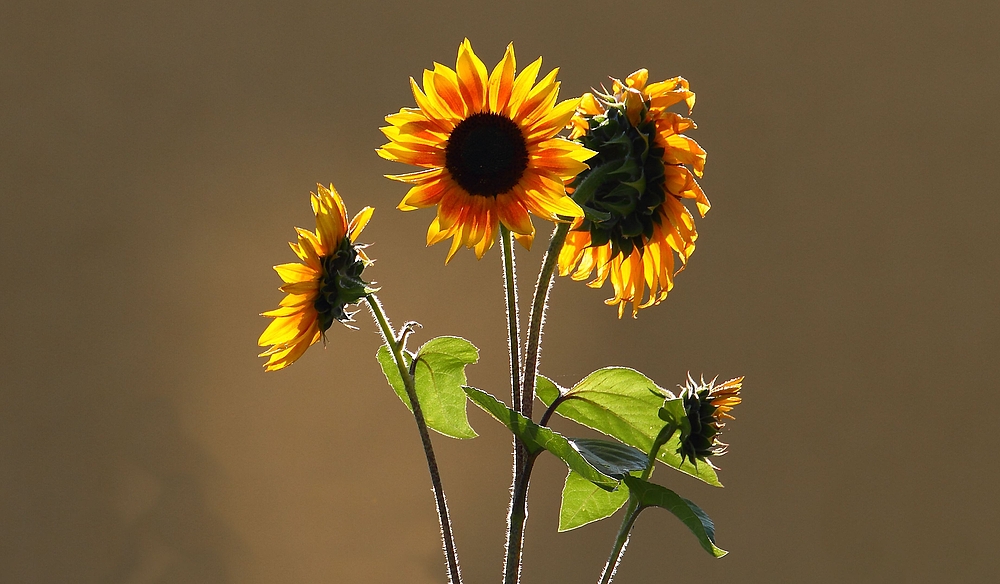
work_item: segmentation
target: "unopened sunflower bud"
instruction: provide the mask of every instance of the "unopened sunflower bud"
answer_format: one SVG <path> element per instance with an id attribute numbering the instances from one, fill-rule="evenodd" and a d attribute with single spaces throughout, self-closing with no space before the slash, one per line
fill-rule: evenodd
<path id="1" fill-rule="evenodd" d="M 724 418 L 735 419 L 729 413 L 741 400 L 740 391 L 742 386 L 743 376 L 715 385 L 715 380 L 705 383 L 704 378 L 699 384 L 689 376 L 687 383 L 682 388 L 680 396 L 683 400 L 685 410 L 690 427 L 690 432 L 682 438 L 678 450 L 683 460 L 706 460 L 710 457 L 724 455 L 729 446 L 719 440 L 719 434 L 725 426 Z"/>

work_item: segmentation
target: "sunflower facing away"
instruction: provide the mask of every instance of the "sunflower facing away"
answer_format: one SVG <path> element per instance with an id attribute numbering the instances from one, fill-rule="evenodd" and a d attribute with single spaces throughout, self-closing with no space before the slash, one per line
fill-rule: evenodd
<path id="1" fill-rule="evenodd" d="M 271 347 L 259 355 L 268 358 L 265 371 L 280 370 L 296 361 L 308 347 L 317 342 L 335 321 L 350 322 L 353 313 L 345 312 L 346 305 L 357 303 L 373 290 L 360 278 L 364 268 L 373 262 L 363 252 L 364 245 L 354 244 L 373 214 L 373 208 L 365 207 L 348 224 L 344 203 L 332 184 L 329 189 L 317 184 L 319 194 L 311 193 L 312 208 L 316 218 L 316 232 L 296 228 L 298 238 L 296 243 L 289 243 L 292 249 L 302 262 L 273 266 L 285 284 L 278 289 L 287 294 L 280 302 L 279 308 L 261 314 L 274 319 L 259 338 L 258 345 Z"/>
<path id="2" fill-rule="evenodd" d="M 640 69 L 622 81 L 615 79 L 610 92 L 584 95 L 571 124 L 571 137 L 599 153 L 588 162 L 593 170 L 581 173 L 574 183 L 574 198 L 585 210 L 586 217 L 576 221 L 559 256 L 560 275 L 572 275 L 574 280 L 587 279 L 596 268 L 596 278 L 587 284 L 598 289 L 610 276 L 615 296 L 605 302 L 610 305 L 618 304 L 620 318 L 627 302 L 631 302 L 633 318 L 639 310 L 661 302 L 673 286 L 673 276 L 683 269 L 694 250 L 697 237 L 693 216 L 682 203 L 682 199 L 694 199 L 702 218 L 711 206 L 694 177 L 702 177 L 706 153 L 694 140 L 684 135 L 683 131 L 697 127 L 692 120 L 666 109 L 681 102 L 687 103 L 689 114 L 696 100 L 686 80 L 680 77 L 649 84 L 647 69 Z M 674 270 L 674 252 L 680 258 L 682 268 Z"/>
<path id="3" fill-rule="evenodd" d="M 466 38 L 459 47 L 455 70 L 435 62 L 433 71 L 424 70 L 422 90 L 411 77 L 411 88 L 418 108 L 405 108 L 385 118 L 390 125 L 380 129 L 390 141 L 377 151 L 382 158 L 418 166 L 425 170 L 386 177 L 413 185 L 397 208 L 406 211 L 437 205 L 437 215 L 427 231 L 428 246 L 452 237 L 446 263 L 462 245 L 473 249 L 480 259 L 495 242 L 499 222 L 508 227 L 523 246 L 530 247 L 535 231 L 528 213 L 553 221 L 583 217 L 582 210 L 566 193 L 564 185 L 589 166 L 583 162 L 595 153 L 577 143 L 556 136 L 574 116 L 580 97 L 557 103 L 559 88 L 556 68 L 536 84 L 542 58 L 537 59 L 515 76 L 514 46 L 509 44 L 503 58 L 490 74 Z"/>

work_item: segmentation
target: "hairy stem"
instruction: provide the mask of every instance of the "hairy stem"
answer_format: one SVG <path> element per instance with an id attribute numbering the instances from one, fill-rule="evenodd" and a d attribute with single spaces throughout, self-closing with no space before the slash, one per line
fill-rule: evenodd
<path id="1" fill-rule="evenodd" d="M 539 361 L 540 341 L 547 301 L 552 282 L 552 278 L 557 262 L 559 253 L 564 243 L 570 227 L 568 223 L 559 223 L 553 233 L 548 249 L 545 254 L 535 289 L 529 320 L 527 344 L 523 379 L 521 413 L 530 419 L 532 415 L 532 408 L 535 395 L 535 384 Z"/>
<path id="2" fill-rule="evenodd" d="M 446 499 L 429 433 L 416 392 L 413 377 L 403 358 L 401 345 L 405 335 L 401 333 L 399 342 L 383 312 L 381 304 L 373 293 L 366 296 L 368 306 L 380 329 L 384 342 L 392 354 L 406 391 L 420 436 L 428 466 L 438 514 L 450 584 L 461 584 L 462 580 L 449 515 Z"/>
<path id="3" fill-rule="evenodd" d="M 521 561 L 524 533 L 524 527 L 528 513 L 527 506 L 527 497 L 530 475 L 537 453 L 533 455 L 525 454 L 524 464 L 516 474 L 508 520 L 508 533 L 503 584 L 516 584 L 519 580 L 521 572 Z"/>
<path id="4" fill-rule="evenodd" d="M 501 225 L 500 233 L 504 272 L 504 283 L 506 295 L 506 309 L 508 320 L 508 341 L 510 364 L 512 407 L 520 412 L 521 404 L 521 379 L 519 311 L 517 296 L 516 277 L 511 233 L 506 226 Z M 513 440 L 513 457 L 511 496 L 507 519 L 507 533 L 505 553 L 505 582 L 511 577 L 515 583 L 519 577 L 520 565 L 520 549 L 523 538 L 523 528 L 526 512 L 523 496 L 518 501 L 519 485 L 523 481 L 527 453 L 521 441 L 515 436 Z"/>
<path id="5" fill-rule="evenodd" d="M 625 516 L 616 537 L 615 542 L 610 555 L 598 584 L 610 584 L 615 574 L 623 556 L 629 539 L 631 530 L 641 510 L 636 499 L 630 495 L 629 501 Z"/>
<path id="6" fill-rule="evenodd" d="M 570 225 L 562 222 L 555 230 L 545 255 L 536 285 L 530 317 L 524 372 L 521 381 L 520 400 L 515 399 L 512 407 L 528 418 L 532 418 L 532 408 L 535 395 L 535 377 L 537 372 L 540 338 L 547 299 L 559 252 L 565 240 Z M 527 518 L 527 494 L 534 457 L 527 455 L 522 444 L 515 437 L 515 454 L 514 475 L 509 512 L 504 574 L 504 584 L 515 584 L 519 582 L 525 522 Z"/>
<path id="7" fill-rule="evenodd" d="M 634 495 L 630 493 L 627 509 L 608 560 L 598 584 L 609 584 L 612 580 L 624 554 L 630 535 L 631 530 L 639 514 L 643 509 Z M 649 454 L 647 464 L 640 476 L 641 480 L 647 480 L 651 474 L 659 449 L 672 437 L 672 432 L 661 432 L 654 441 Z"/>
<path id="8" fill-rule="evenodd" d="M 512 402 L 514 409 L 520 411 L 521 393 L 520 371 L 521 367 L 519 351 L 520 343 L 519 315 L 512 238 L 510 230 L 505 226 L 501 225 L 500 229 L 501 247 L 504 270 L 504 281 L 506 296 L 506 308 L 508 320 L 508 339 L 510 363 Z"/>

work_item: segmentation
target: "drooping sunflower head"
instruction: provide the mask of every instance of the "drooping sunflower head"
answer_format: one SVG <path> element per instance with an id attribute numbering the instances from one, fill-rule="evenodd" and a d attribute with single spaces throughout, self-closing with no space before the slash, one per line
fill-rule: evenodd
<path id="1" fill-rule="evenodd" d="M 433 71 L 424 70 L 422 90 L 411 77 L 411 87 L 417 108 L 405 108 L 385 118 L 390 125 L 380 129 L 390 141 L 377 151 L 383 158 L 425 168 L 416 172 L 386 177 L 413 185 L 397 208 L 406 211 L 437 205 L 437 215 L 427 231 L 428 246 L 450 238 L 452 242 L 446 262 L 463 246 L 473 248 L 480 259 L 493 244 L 500 224 L 506 226 L 525 247 L 530 247 L 535 231 L 529 213 L 554 222 L 583 217 L 582 209 L 566 194 L 565 185 L 589 166 L 583 162 L 595 153 L 579 144 L 556 136 L 573 117 L 581 98 L 558 102 L 557 68 L 536 83 L 542 60 L 538 58 L 517 75 L 513 45 L 508 46 L 504 56 L 490 74 L 467 39 L 460 45 L 455 70 L 435 62 Z"/>
<path id="2" fill-rule="evenodd" d="M 689 376 L 686 384 L 682 386 L 680 394 L 690 427 L 690 433 L 682 437 L 678 450 L 683 460 L 688 459 L 693 461 L 706 460 L 710 457 L 724 455 L 729 446 L 719 440 L 719 434 L 725 426 L 725 418 L 734 419 L 730 413 L 742 400 L 740 393 L 743 377 L 733 379 L 719 385 L 715 385 L 715 380 L 696 382 Z"/>
<path id="3" fill-rule="evenodd" d="M 318 194 L 311 193 L 312 208 L 316 219 L 316 232 L 297 228 L 298 240 L 289 244 L 302 263 L 287 263 L 273 267 L 285 283 L 279 289 L 286 294 L 277 309 L 262 313 L 273 320 L 259 338 L 258 345 L 271 347 L 259 355 L 266 358 L 265 371 L 279 370 L 293 363 L 337 321 L 347 323 L 352 321 L 353 312 L 347 312 L 347 306 L 357 303 L 373 290 L 362 278 L 363 269 L 372 263 L 356 240 L 371 217 L 374 209 L 365 206 L 348 224 L 344 203 L 332 185 L 328 188 L 317 184 Z"/>
<path id="4" fill-rule="evenodd" d="M 673 285 L 675 253 L 683 267 L 694 250 L 697 237 L 693 217 L 680 200 L 694 199 L 702 217 L 711 206 L 694 177 L 702 175 L 706 152 L 682 132 L 696 127 L 692 120 L 667 109 L 682 102 L 692 109 L 696 98 L 687 81 L 679 77 L 647 85 L 648 71 L 640 69 L 622 81 L 613 78 L 611 90 L 585 94 L 571 123 L 571 137 L 598 153 L 589 162 L 591 169 L 580 173 L 572 184 L 574 200 L 585 210 L 585 217 L 574 224 L 559 258 L 560 273 L 583 281 L 596 269 L 598 275 L 589 285 L 599 288 L 610 277 L 616 295 L 606 303 L 619 306 L 619 317 L 623 314 L 625 303 L 632 302 L 634 317 L 638 310 L 662 302 Z"/>

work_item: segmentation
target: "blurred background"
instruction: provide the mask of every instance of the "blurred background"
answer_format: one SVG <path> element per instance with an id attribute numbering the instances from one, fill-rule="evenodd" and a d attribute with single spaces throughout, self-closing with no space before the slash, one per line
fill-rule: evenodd
<path id="1" fill-rule="evenodd" d="M 445 268 L 446 246 L 423 247 L 432 211 L 396 212 L 406 187 L 380 175 L 407 169 L 376 157 L 383 115 L 413 104 L 406 79 L 438 61 L 451 64 L 465 35 L 491 68 L 513 40 L 521 66 L 543 54 L 543 71 L 559 65 L 565 98 L 644 66 L 655 80 L 683 74 L 698 94 L 695 138 L 710 152 L 703 186 L 715 207 L 698 223 L 698 249 L 667 301 L 630 319 L 601 303 L 611 292 L 557 280 L 544 339 L 542 372 L 568 386 L 601 365 L 630 365 L 670 388 L 693 375 L 746 376 L 745 399 L 727 433 L 732 452 L 719 461 L 724 490 L 663 469 L 656 477 L 709 511 L 728 557 L 714 561 L 672 515 L 654 509 L 641 517 L 618 578 L 622 584 L 707 578 L 728 582 L 993 582 L 1000 567 L 997 499 L 998 320 L 1000 11 L 994 2 L 685 2 L 250 2 L 9 2 L 0 9 L 0 324 L 6 347 L 0 385 L 0 581 L 14 583 L 438 583 L 446 581 L 432 498 L 413 420 L 386 385 L 374 358 L 380 338 L 365 312 L 355 332 L 339 326 L 289 370 L 264 375 L 255 342 L 281 295 L 271 265 L 291 261 L 292 226 L 312 227 L 307 193 L 319 182 L 336 184 L 352 213 L 366 204 L 377 208 L 365 235 L 390 318 L 423 322 L 416 343 L 443 334 L 463 335 L 481 348 L 482 361 L 468 370 L 471 384 L 508 396 L 501 266 L 497 247 L 479 262 L 466 251 Z M 507 431 L 472 406 L 476 441 L 435 437 L 466 581 L 499 581 L 510 466 Z M 619 518 L 556 534 L 563 466 L 550 456 L 535 467 L 526 543 L 524 584 L 594 582 L 604 564 Z M 522 301 L 526 306 L 550 226 L 536 219 L 540 241 L 531 253 L 517 249 Z"/>

